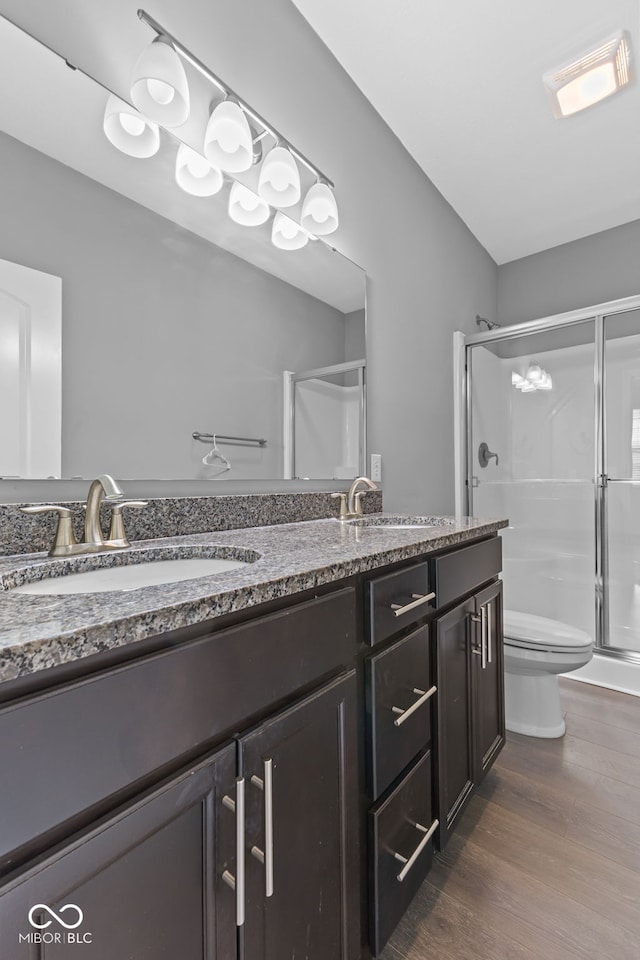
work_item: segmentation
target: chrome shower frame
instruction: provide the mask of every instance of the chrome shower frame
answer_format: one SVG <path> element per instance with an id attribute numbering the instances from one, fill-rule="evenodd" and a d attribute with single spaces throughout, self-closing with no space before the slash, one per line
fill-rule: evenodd
<path id="1" fill-rule="evenodd" d="M 455 447 L 455 507 L 457 515 L 473 515 L 473 476 L 471 466 L 473 462 L 471 419 L 472 347 L 479 345 L 523 338 L 547 331 L 595 321 L 594 366 L 594 433 L 595 447 L 594 478 L 595 558 L 594 580 L 595 608 L 595 644 L 598 654 L 629 662 L 640 663 L 640 653 L 609 645 L 608 548 L 608 531 L 606 491 L 609 483 L 621 482 L 608 478 L 606 457 L 605 384 L 605 317 L 632 312 L 640 309 L 640 295 L 593 305 L 589 307 L 518 324 L 500 327 L 486 332 L 469 335 L 459 332 L 454 333 L 454 425 Z M 640 481 L 624 480 L 625 483 L 640 485 Z"/>

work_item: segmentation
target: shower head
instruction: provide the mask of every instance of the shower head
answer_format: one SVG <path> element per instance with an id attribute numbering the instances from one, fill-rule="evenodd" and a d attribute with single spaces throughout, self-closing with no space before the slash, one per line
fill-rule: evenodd
<path id="1" fill-rule="evenodd" d="M 479 328 L 482 323 L 486 324 L 487 329 L 491 330 L 497 327 L 500 327 L 501 325 L 494 321 L 489 320 L 486 318 L 484 318 L 477 314 L 475 318 L 476 323 Z"/>

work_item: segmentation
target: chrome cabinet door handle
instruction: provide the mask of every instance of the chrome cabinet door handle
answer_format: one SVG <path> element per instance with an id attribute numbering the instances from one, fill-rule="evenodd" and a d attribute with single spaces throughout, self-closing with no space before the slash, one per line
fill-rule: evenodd
<path id="1" fill-rule="evenodd" d="M 396 852 L 393 854 L 395 858 L 404 864 L 403 868 L 397 876 L 397 880 L 401 883 L 405 879 L 426 845 L 439 825 L 439 820 L 435 819 L 429 828 L 425 827 L 418 823 L 415 823 L 415 828 L 425 834 L 411 856 L 407 858 Z"/>
<path id="2" fill-rule="evenodd" d="M 222 801 L 223 805 L 235 813 L 236 825 L 236 873 L 235 877 L 226 869 L 222 875 L 223 881 L 236 893 L 236 925 L 239 927 L 243 925 L 245 920 L 245 863 L 244 856 L 245 834 L 245 778 L 237 778 L 235 782 L 236 786 L 236 799 L 234 800 L 226 794 Z"/>
<path id="3" fill-rule="evenodd" d="M 264 759 L 264 780 L 255 775 L 251 779 L 252 784 L 264 792 L 264 813 L 265 851 L 254 845 L 251 849 L 251 854 L 265 865 L 265 897 L 272 897 L 274 890 L 274 870 L 273 811 L 273 759 Z"/>
<path id="4" fill-rule="evenodd" d="M 423 604 L 428 602 L 435 598 L 435 592 L 432 592 L 426 595 L 412 594 L 413 600 L 407 604 L 403 605 L 394 603 L 390 605 L 390 609 L 393 610 L 396 617 L 400 616 L 418 607 Z"/>
<path id="5" fill-rule="evenodd" d="M 492 601 L 489 601 L 486 606 L 487 610 L 487 661 L 490 665 L 492 662 L 492 632 L 493 628 L 492 619 Z"/>
<path id="6" fill-rule="evenodd" d="M 486 605 L 482 604 L 480 609 L 481 613 L 481 668 L 486 670 L 487 664 L 487 614 Z"/>
<path id="7" fill-rule="evenodd" d="M 431 698 L 438 688 L 434 685 L 426 692 L 418 688 L 413 688 L 413 693 L 419 695 L 419 699 L 414 702 L 409 708 L 403 709 L 392 705 L 391 711 L 399 715 L 394 721 L 394 726 L 398 727 L 421 706 Z"/>
<path id="8" fill-rule="evenodd" d="M 473 613 L 468 614 L 470 620 L 474 623 L 482 623 L 482 617 Z M 482 654 L 482 645 L 479 649 L 475 644 L 472 644 L 471 649 L 472 654 L 479 656 L 483 655 Z"/>

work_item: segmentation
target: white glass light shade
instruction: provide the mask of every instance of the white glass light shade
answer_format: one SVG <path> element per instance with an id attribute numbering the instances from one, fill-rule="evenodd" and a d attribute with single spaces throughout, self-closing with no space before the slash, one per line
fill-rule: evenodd
<path id="1" fill-rule="evenodd" d="M 513 386 L 520 387 L 526 382 L 524 377 L 514 371 L 511 376 L 511 381 Z"/>
<path id="2" fill-rule="evenodd" d="M 288 217 L 280 212 L 276 212 L 273 223 L 272 232 L 272 241 L 275 246 L 284 250 L 296 250 L 305 246 L 309 239 L 308 233 L 296 223 Z"/>
<path id="3" fill-rule="evenodd" d="M 175 175 L 177 184 L 186 192 L 199 197 L 211 196 L 219 192 L 223 185 L 223 176 L 221 171 L 214 167 L 202 156 L 182 142 L 177 150 Z"/>
<path id="4" fill-rule="evenodd" d="M 333 192 L 327 184 L 319 182 L 310 187 L 303 201 L 301 223 L 308 231 L 317 235 L 326 235 L 335 231 L 339 223 L 337 205 Z"/>
<path id="5" fill-rule="evenodd" d="M 240 183 L 234 182 L 230 190 L 228 211 L 230 218 L 239 224 L 249 226 L 257 226 L 266 222 L 270 214 L 270 208 L 254 193 Z"/>
<path id="6" fill-rule="evenodd" d="M 544 372 L 539 365 L 535 363 L 530 363 L 525 375 L 526 379 L 531 383 L 536 384 L 540 382 L 543 378 Z"/>
<path id="7" fill-rule="evenodd" d="M 145 118 L 133 107 L 112 94 L 108 98 L 105 110 L 103 125 L 105 134 L 110 142 L 122 152 L 130 156 L 140 158 L 149 158 L 158 152 L 160 140 L 158 126 Z"/>
<path id="8" fill-rule="evenodd" d="M 542 380 L 536 385 L 538 390 L 551 390 L 553 386 L 552 379 L 550 375 L 545 371 Z"/>
<path id="9" fill-rule="evenodd" d="M 206 129 L 204 141 L 204 154 L 211 164 L 222 170 L 232 173 L 247 171 L 251 166 L 253 158 L 253 146 L 251 130 L 244 111 L 234 102 L 227 100 L 218 104 L 211 114 Z"/>
<path id="10" fill-rule="evenodd" d="M 182 124 L 188 119 L 190 107 L 189 89 L 186 74 L 181 59 L 172 46 L 160 39 L 156 39 L 142 52 L 134 68 L 131 85 L 131 97 L 134 104 L 142 113 L 153 121 L 168 127 L 174 127 Z"/>
<path id="11" fill-rule="evenodd" d="M 535 384 L 527 381 L 526 381 L 521 385 L 519 385 L 519 388 L 523 393 L 536 391 L 537 388 Z"/>
<path id="12" fill-rule="evenodd" d="M 258 193 L 265 202 L 273 206 L 286 207 L 296 204 L 301 196 L 300 175 L 295 161 L 289 150 L 283 147 L 276 146 L 267 155 L 263 161 L 260 171 L 258 185 Z"/>

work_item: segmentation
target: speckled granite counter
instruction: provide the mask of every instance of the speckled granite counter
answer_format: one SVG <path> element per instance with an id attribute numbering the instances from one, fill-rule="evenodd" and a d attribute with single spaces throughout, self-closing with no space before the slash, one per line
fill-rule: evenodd
<path id="1" fill-rule="evenodd" d="M 244 609 L 369 570 L 494 533 L 507 525 L 506 519 L 424 518 L 433 528 L 394 529 L 345 523 L 330 519 L 231 530 L 141 542 L 121 554 L 106 554 L 54 561 L 39 553 L 0 559 L 0 683 L 176 629 L 204 622 L 220 615 Z M 38 578 L 36 568 L 53 565 L 61 572 L 77 572 L 124 561 L 128 554 L 145 552 L 145 559 L 166 555 L 166 547 L 180 547 L 204 555 L 211 546 L 239 548 L 240 553 L 255 551 L 261 558 L 244 567 L 209 577 L 127 591 L 67 596 L 35 596 L 11 593 L 10 587 Z"/>

